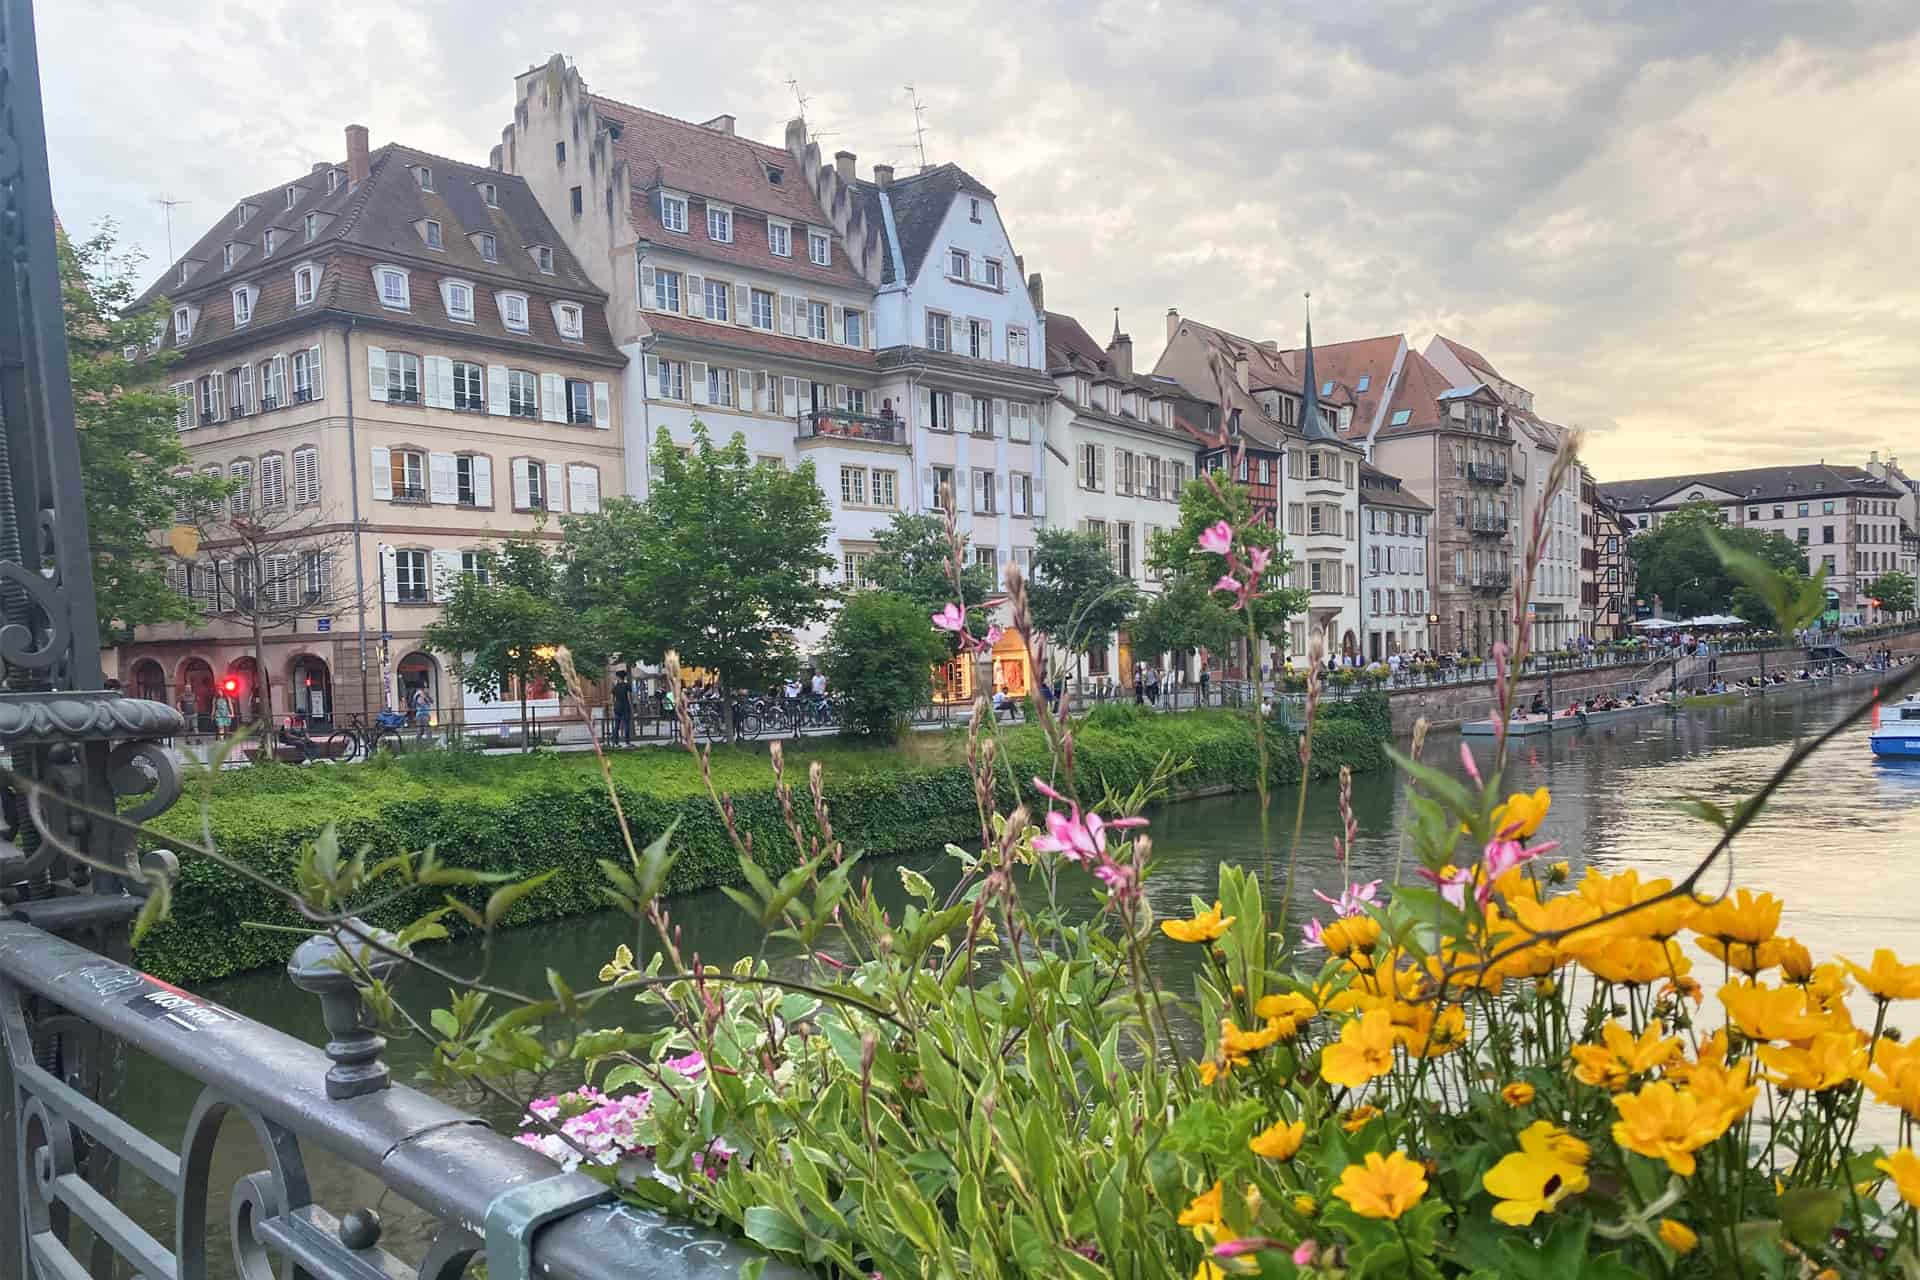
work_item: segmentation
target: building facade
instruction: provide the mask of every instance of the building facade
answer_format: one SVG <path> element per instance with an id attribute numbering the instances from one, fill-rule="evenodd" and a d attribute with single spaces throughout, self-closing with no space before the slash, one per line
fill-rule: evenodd
<path id="1" fill-rule="evenodd" d="M 1596 486 L 1594 501 L 1594 525 L 1595 579 L 1597 599 L 1592 634 L 1595 641 L 1614 641 L 1630 638 L 1632 624 L 1639 615 L 1633 562 L 1627 550 L 1632 528 L 1609 501 L 1600 487 Z"/>
<path id="2" fill-rule="evenodd" d="M 1366 635 L 1365 656 L 1368 662 L 1381 662 L 1393 655 L 1430 648 L 1429 595 L 1429 540 L 1433 508 L 1406 490 L 1399 479 L 1364 463 L 1360 473 L 1361 546 L 1362 550 L 1361 604 Z"/>
<path id="3" fill-rule="evenodd" d="M 496 706 L 469 701 L 421 637 L 456 574 L 481 571 L 484 553 L 510 534 L 557 537 L 556 515 L 591 512 L 623 490 L 619 384 L 625 362 L 605 326 L 605 296 L 569 252 L 523 181 L 391 143 L 371 152 L 365 128 L 347 128 L 345 164 L 325 163 L 235 204 L 144 295 L 170 299 L 172 319 L 161 341 L 177 357 L 169 375 L 180 402 L 178 426 L 197 470 L 225 475 L 236 488 L 221 510 L 178 514 L 194 534 L 175 539 L 174 583 L 212 615 L 205 627 L 145 627 L 119 656 L 127 687 L 181 707 L 200 728 L 211 728 L 214 692 L 231 680 L 238 716 L 369 712 L 427 690 L 439 719 L 491 720 Z M 264 666 L 254 658 L 254 619 L 264 630 Z M 535 689 L 535 706 L 557 704 Z"/>

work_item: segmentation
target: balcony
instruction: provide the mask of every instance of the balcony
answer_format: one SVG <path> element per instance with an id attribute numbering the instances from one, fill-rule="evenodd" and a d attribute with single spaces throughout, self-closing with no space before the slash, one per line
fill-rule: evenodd
<path id="1" fill-rule="evenodd" d="M 1475 593 L 1501 594 L 1507 592 L 1512 585 L 1508 575 L 1498 572 L 1483 572 L 1472 575 L 1470 586 Z"/>
<path id="2" fill-rule="evenodd" d="M 1467 466 L 1467 477 L 1471 483 L 1496 486 L 1506 484 L 1509 478 L 1509 472 L 1505 463 L 1479 463 L 1469 462 Z"/>
<path id="3" fill-rule="evenodd" d="M 845 439 L 900 446 L 907 445 L 906 423 L 896 416 L 879 416 L 834 409 L 820 409 L 801 413 L 797 419 L 798 437 L 801 441 Z"/>
<path id="4" fill-rule="evenodd" d="M 1504 536 L 1509 530 L 1509 518 L 1504 516 L 1488 515 L 1476 515 L 1471 518 L 1471 529 L 1474 534 L 1488 536 Z"/>
<path id="5" fill-rule="evenodd" d="M 428 492 L 424 487 L 407 485 L 394 485 L 391 500 L 397 503 L 424 504 L 428 502 Z"/>

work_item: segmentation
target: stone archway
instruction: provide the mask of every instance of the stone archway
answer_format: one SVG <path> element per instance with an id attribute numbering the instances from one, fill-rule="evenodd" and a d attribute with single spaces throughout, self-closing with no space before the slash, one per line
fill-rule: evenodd
<path id="1" fill-rule="evenodd" d="M 232 682 L 233 686 L 229 693 L 233 704 L 236 723 L 256 723 L 269 713 L 263 697 L 266 693 L 258 664 L 252 656 L 242 656 L 229 661 L 224 682 Z"/>
<path id="2" fill-rule="evenodd" d="M 215 675 L 211 663 L 200 657 L 190 657 L 181 661 L 176 674 L 176 703 L 186 720 L 188 733 L 209 733 L 213 731 L 212 709 L 215 690 Z"/>
<path id="3" fill-rule="evenodd" d="M 133 697 L 163 703 L 168 701 L 166 674 L 158 660 L 146 658 L 133 663 L 129 676 L 128 685 Z"/>
<path id="4" fill-rule="evenodd" d="M 333 714 L 334 704 L 330 667 L 325 660 L 311 653 L 303 653 L 295 656 L 288 662 L 285 680 L 292 712 L 310 721 L 329 722 Z"/>
<path id="5" fill-rule="evenodd" d="M 402 658 L 395 667 L 398 709 L 411 716 L 412 712 L 412 697 L 415 690 L 424 686 L 430 699 L 436 720 L 442 718 L 441 711 L 444 704 L 441 685 L 439 663 L 431 654 L 415 650 Z"/>

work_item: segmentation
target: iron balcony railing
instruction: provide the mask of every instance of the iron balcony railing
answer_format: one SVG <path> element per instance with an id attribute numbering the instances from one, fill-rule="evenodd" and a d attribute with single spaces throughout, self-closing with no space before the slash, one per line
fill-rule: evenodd
<path id="1" fill-rule="evenodd" d="M 1494 485 L 1504 485 L 1509 480 L 1509 471 L 1504 463 L 1469 462 L 1467 466 L 1467 477 L 1472 483 Z"/>
<path id="2" fill-rule="evenodd" d="M 1471 528 L 1474 533 L 1499 536 L 1507 533 L 1509 528 L 1509 517 L 1501 516 L 1477 515 L 1472 518 Z"/>
<path id="3" fill-rule="evenodd" d="M 1472 576 L 1471 584 L 1474 591 L 1479 592 L 1501 593 L 1506 591 L 1512 586 L 1508 574 L 1497 572 L 1481 572 Z"/>
<path id="4" fill-rule="evenodd" d="M 859 413 L 841 409 L 820 409 L 801 412 L 797 418 L 798 437 L 802 440 L 824 438 L 846 438 L 901 446 L 907 443 L 905 422 L 896 416 Z"/>

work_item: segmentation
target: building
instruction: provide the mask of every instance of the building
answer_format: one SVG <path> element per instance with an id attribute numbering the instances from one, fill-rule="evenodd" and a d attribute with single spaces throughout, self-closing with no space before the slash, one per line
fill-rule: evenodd
<path id="1" fill-rule="evenodd" d="M 1899 504 L 1908 494 L 1864 468 L 1820 463 L 1689 474 L 1602 484 L 1599 490 L 1636 532 L 1657 528 L 1664 516 L 1696 502 L 1717 506 L 1723 524 L 1781 534 L 1805 550 L 1808 573 L 1825 572 L 1829 613 L 1842 624 L 1877 620 L 1877 612 L 1865 604 L 1864 587 L 1881 573 L 1898 566 L 1902 542 Z"/>
<path id="2" fill-rule="evenodd" d="M 1047 371 L 1059 390 L 1046 422 L 1045 438 L 1054 460 L 1044 471 L 1044 500 L 1038 514 L 1054 526 L 1102 535 L 1115 567 L 1148 594 L 1159 586 L 1148 565 L 1155 536 L 1179 522 L 1179 497 L 1195 467 L 1196 440 L 1175 422 L 1174 388 L 1134 372 L 1131 337 L 1119 330 L 1117 315 L 1112 337 L 1104 348 L 1071 316 L 1046 313 Z M 1158 666 L 1161 655 L 1135 654 L 1124 630 L 1104 649 L 1087 654 L 1087 676 L 1127 679 L 1136 659 Z"/>
<path id="3" fill-rule="evenodd" d="M 1186 398 L 1176 419 L 1199 441 L 1199 466 L 1224 473 L 1238 460 L 1236 479 L 1249 486 L 1256 513 L 1282 525 L 1293 564 L 1293 585 L 1309 591 L 1308 615 L 1295 621 L 1288 648 L 1292 657 L 1305 657 L 1310 631 L 1322 635 L 1329 655 L 1357 657 L 1362 653 L 1360 596 L 1359 483 L 1362 449 L 1339 434 L 1356 412 L 1353 399 L 1317 379 L 1309 328 L 1307 348 L 1297 355 L 1282 351 L 1276 342 L 1258 342 L 1185 318 L 1171 308 L 1167 314 L 1167 343 L 1156 366 L 1156 376 L 1177 384 Z"/>
<path id="4" fill-rule="evenodd" d="M 1579 467 L 1579 550 L 1580 634 L 1590 640 L 1599 639 L 1598 625 L 1604 612 L 1600 586 L 1598 535 L 1596 508 L 1597 487 L 1590 470 L 1582 463 Z"/>
<path id="5" fill-rule="evenodd" d="M 1409 492 L 1397 478 L 1364 463 L 1359 472 L 1362 552 L 1361 603 L 1366 638 L 1365 657 L 1370 662 L 1383 661 L 1394 654 L 1430 648 L 1428 541 L 1433 508 Z"/>
<path id="6" fill-rule="evenodd" d="M 1894 563 L 1897 570 L 1911 577 L 1920 579 L 1920 481 L 1902 470 L 1895 455 L 1891 454 L 1882 462 L 1878 451 L 1872 451 L 1866 469 L 1869 474 L 1886 482 L 1900 492 L 1895 508 L 1900 521 L 1899 540 Z"/>
<path id="7" fill-rule="evenodd" d="M 610 298 L 607 318 L 614 340 L 629 359 L 623 386 L 627 491 L 645 497 L 654 442 L 662 430 L 684 450 L 699 420 L 718 444 L 738 434 L 757 459 L 789 468 L 809 460 L 833 513 L 834 547 L 848 584 L 857 584 L 877 533 L 899 512 L 924 508 L 901 388 L 880 387 L 874 301 L 886 251 L 877 224 L 850 204 L 851 154 L 823 173 L 816 153 L 741 137 L 731 114 L 691 123 L 592 93 L 574 66 L 533 68 L 516 79 L 514 116 L 492 158 L 496 168 L 523 176 L 579 261 Z"/>
<path id="8" fill-rule="evenodd" d="M 1632 634 L 1630 627 L 1639 615 L 1635 593 L 1634 567 L 1628 549 L 1631 527 L 1606 496 L 1603 487 L 1596 485 L 1593 503 L 1596 602 L 1591 635 L 1596 642 L 1626 639 Z"/>
<path id="9" fill-rule="evenodd" d="M 175 584 L 216 614 L 206 627 L 145 627 L 120 655 L 123 680 L 141 696 L 170 701 L 209 728 L 215 684 L 233 680 L 240 713 L 349 712 L 403 704 L 414 688 L 425 686 L 441 718 L 489 719 L 490 707 L 466 699 L 420 639 L 454 573 L 478 571 L 481 552 L 511 533 L 557 537 L 554 515 L 590 512 L 623 491 L 618 387 L 625 362 L 606 329 L 605 298 L 520 179 L 391 143 L 371 152 L 366 128 L 347 127 L 345 163 L 322 163 L 228 208 L 141 298 L 169 298 L 172 318 L 162 340 L 173 353 L 181 437 L 201 471 L 223 473 L 240 486 L 224 511 L 198 513 L 206 535 L 174 568 Z M 272 611 L 262 671 L 254 658 L 251 614 Z"/>

